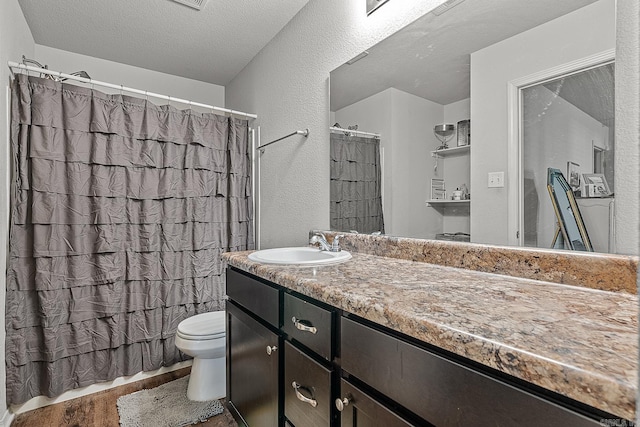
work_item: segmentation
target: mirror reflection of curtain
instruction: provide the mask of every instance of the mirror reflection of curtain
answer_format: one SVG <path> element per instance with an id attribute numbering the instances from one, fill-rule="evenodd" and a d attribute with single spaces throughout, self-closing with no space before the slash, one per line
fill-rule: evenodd
<path id="1" fill-rule="evenodd" d="M 341 133 L 331 133 L 330 145 L 330 226 L 332 230 L 347 231 L 356 231 L 360 233 L 384 232 L 384 226 L 382 206 L 381 185 L 380 141 L 377 139 L 345 135 Z"/>
<path id="2" fill-rule="evenodd" d="M 7 403 L 17 405 L 37 395 L 56 396 L 68 390 L 173 364 L 186 358 L 173 344 L 178 322 L 194 314 L 225 309 L 225 266 L 220 257 L 221 252 L 253 249 L 251 180 L 248 144 L 248 121 L 152 104 L 144 99 L 118 95 L 109 95 L 91 89 L 18 74 L 12 86 L 11 140 L 14 160 L 10 249 L 6 297 L 6 329 Z"/>

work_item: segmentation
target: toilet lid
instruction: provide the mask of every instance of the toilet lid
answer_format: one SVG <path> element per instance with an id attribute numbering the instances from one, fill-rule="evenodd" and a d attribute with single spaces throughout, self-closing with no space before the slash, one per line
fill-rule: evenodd
<path id="1" fill-rule="evenodd" d="M 186 319 L 179 323 L 177 331 L 177 334 L 183 338 L 188 339 L 197 339 L 197 340 L 218 338 L 225 335 L 226 326 L 225 324 L 226 318 L 224 310 L 199 314 Z"/>

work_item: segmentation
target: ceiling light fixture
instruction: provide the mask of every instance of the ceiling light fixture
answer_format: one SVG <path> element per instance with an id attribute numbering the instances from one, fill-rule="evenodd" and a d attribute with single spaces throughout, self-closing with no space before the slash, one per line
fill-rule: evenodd
<path id="1" fill-rule="evenodd" d="M 432 13 L 437 16 L 438 16 L 446 12 L 455 6 L 463 2 L 465 0 L 449 0 L 432 10 Z"/>
<path id="2" fill-rule="evenodd" d="M 188 6 L 197 10 L 202 10 L 206 4 L 208 0 L 172 0 L 175 2 Z"/>
<path id="3" fill-rule="evenodd" d="M 389 0 L 366 0 L 366 7 L 367 15 L 369 15 L 382 5 L 388 1 Z"/>
<path id="4" fill-rule="evenodd" d="M 351 65 L 367 56 L 370 53 L 367 51 L 363 51 L 363 52 L 359 54 L 353 58 L 346 62 L 346 64 Z"/>

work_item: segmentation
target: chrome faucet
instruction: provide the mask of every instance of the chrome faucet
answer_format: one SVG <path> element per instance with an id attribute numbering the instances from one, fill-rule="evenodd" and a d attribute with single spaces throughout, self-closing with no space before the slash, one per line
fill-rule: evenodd
<path id="1" fill-rule="evenodd" d="M 328 243 L 324 234 L 319 232 L 317 232 L 310 238 L 309 243 L 310 245 L 314 245 L 318 244 L 318 247 L 319 245 L 321 251 L 331 251 L 331 247 Z"/>
<path id="2" fill-rule="evenodd" d="M 331 245 L 330 246 L 324 234 L 320 232 L 316 232 L 309 240 L 309 244 L 312 245 L 318 244 L 321 251 L 339 252 L 341 249 L 339 245 L 339 239 L 345 236 L 343 235 L 339 235 L 335 236 Z"/>
<path id="3" fill-rule="evenodd" d="M 340 252 L 341 250 L 339 243 L 339 240 L 345 236 L 341 234 L 342 235 L 336 235 L 333 240 L 332 242 L 331 249 L 329 249 L 333 252 Z"/>

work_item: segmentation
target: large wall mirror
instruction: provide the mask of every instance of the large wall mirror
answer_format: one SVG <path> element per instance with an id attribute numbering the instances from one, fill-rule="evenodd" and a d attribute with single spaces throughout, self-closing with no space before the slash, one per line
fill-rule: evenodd
<path id="1" fill-rule="evenodd" d="M 615 145 L 614 89 L 615 61 L 615 0 L 544 0 L 533 2 L 506 0 L 469 0 L 450 3 L 451 7 L 429 13 L 331 72 L 330 81 L 331 119 L 331 228 L 364 233 L 377 232 L 397 236 L 551 248 L 558 221 L 547 188 L 547 169 L 561 170 L 570 186 L 591 241 L 591 250 L 616 254 L 615 233 L 624 229 L 624 220 L 615 220 L 616 197 L 638 197 L 638 195 L 615 195 Z"/>

